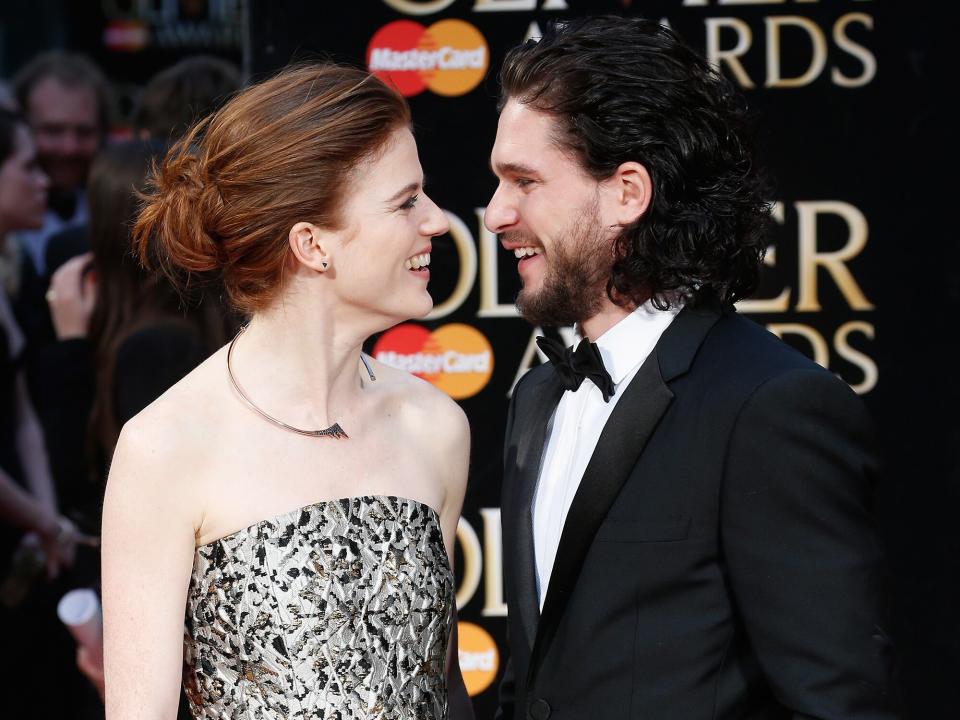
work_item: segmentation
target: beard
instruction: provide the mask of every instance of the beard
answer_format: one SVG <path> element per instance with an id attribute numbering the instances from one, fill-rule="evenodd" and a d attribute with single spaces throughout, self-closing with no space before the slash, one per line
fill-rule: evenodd
<path id="1" fill-rule="evenodd" d="M 601 309 L 612 264 L 612 260 L 604 232 L 598 222 L 599 213 L 596 201 L 582 209 L 572 223 L 557 239 L 548 255 L 544 254 L 546 267 L 539 290 L 523 287 L 517 295 L 516 305 L 523 318 L 533 325 L 554 327 L 583 322 L 596 314 Z M 511 240 L 528 237 L 521 233 L 509 233 L 504 236 Z M 541 246 L 534 237 L 530 237 L 530 246 Z"/>

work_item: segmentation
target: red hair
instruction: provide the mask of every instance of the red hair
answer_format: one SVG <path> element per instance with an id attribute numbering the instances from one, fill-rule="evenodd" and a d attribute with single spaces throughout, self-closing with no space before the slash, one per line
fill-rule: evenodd
<path id="1" fill-rule="evenodd" d="M 153 170 L 133 232 L 134 247 L 144 265 L 161 269 L 175 281 L 182 281 L 185 275 L 218 272 L 232 306 L 249 314 L 267 307 L 278 295 L 287 254 L 289 229 L 298 221 L 307 221 L 327 229 L 340 229 L 343 199 L 357 166 L 383 149 L 393 132 L 410 124 L 410 111 L 403 97 L 376 78 L 359 69 L 330 64 L 293 66 L 237 95 L 213 115 L 199 122 L 169 150 L 163 162 Z"/>

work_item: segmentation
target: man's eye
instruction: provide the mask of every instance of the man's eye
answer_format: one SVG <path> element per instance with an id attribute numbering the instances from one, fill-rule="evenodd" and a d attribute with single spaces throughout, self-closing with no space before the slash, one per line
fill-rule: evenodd
<path id="1" fill-rule="evenodd" d="M 517 178 L 514 183 L 519 187 L 525 187 L 533 183 L 533 181 L 527 178 Z"/>
<path id="2" fill-rule="evenodd" d="M 400 206 L 400 209 L 412 209 L 415 205 L 419 198 L 419 195 L 416 194 L 412 196 Z"/>

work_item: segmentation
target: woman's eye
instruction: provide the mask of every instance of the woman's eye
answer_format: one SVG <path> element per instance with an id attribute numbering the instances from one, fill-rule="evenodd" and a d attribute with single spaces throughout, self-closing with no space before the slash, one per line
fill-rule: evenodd
<path id="1" fill-rule="evenodd" d="M 419 198 L 419 195 L 416 194 L 412 196 L 400 206 L 400 209 L 412 209 L 415 205 Z"/>

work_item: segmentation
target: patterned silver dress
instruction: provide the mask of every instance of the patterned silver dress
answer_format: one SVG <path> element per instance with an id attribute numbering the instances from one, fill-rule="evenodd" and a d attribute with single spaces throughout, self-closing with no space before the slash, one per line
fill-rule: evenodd
<path id="1" fill-rule="evenodd" d="M 438 720 L 447 716 L 447 695 L 444 665 L 454 601 L 454 583 L 435 510 L 417 501 L 389 496 L 365 496 L 316 503 L 259 523 L 197 549 L 187 604 L 185 631 L 185 688 L 195 718 L 240 720 L 293 718 Z"/>

